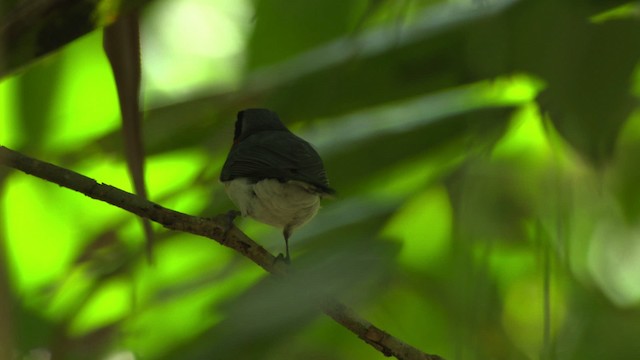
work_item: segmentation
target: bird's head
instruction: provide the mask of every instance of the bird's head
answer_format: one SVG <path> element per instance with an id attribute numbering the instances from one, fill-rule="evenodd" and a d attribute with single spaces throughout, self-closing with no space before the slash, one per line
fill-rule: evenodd
<path id="1" fill-rule="evenodd" d="M 289 131 L 281 121 L 277 114 L 271 110 L 258 108 L 250 108 L 238 112 L 235 125 L 234 144 L 239 142 L 256 133 L 264 131 Z"/>

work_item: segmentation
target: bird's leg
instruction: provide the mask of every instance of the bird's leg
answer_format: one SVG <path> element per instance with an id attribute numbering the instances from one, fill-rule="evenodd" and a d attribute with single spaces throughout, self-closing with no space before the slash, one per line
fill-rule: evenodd
<path id="1" fill-rule="evenodd" d="M 241 212 L 236 210 L 229 210 L 224 216 L 226 219 L 225 230 L 224 228 L 223 238 L 226 239 L 227 234 L 231 229 L 234 225 L 234 222 L 235 218 L 241 215 Z"/>
<path id="2" fill-rule="evenodd" d="M 290 262 L 290 257 L 288 241 L 288 233 L 286 237 L 285 235 L 285 249 L 286 253 L 285 257 L 285 261 L 288 265 Z"/>
<path id="3" fill-rule="evenodd" d="M 281 253 L 276 257 L 276 261 L 281 260 L 285 262 L 286 264 L 290 264 L 291 263 L 289 250 L 288 241 L 289 238 L 291 234 L 291 231 L 289 227 L 285 227 L 283 231 L 283 235 L 285 240 L 285 251 L 286 255 L 282 256 L 284 255 Z"/>

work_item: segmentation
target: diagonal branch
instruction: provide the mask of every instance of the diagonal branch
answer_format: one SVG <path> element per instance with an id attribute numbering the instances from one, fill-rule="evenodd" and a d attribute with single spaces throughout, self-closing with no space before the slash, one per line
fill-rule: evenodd
<path id="1" fill-rule="evenodd" d="M 0 145 L 0 164 L 20 170 L 26 173 L 81 193 L 91 198 L 105 202 L 158 223 L 169 229 L 186 232 L 212 239 L 225 246 L 234 249 L 273 275 L 284 277 L 287 273 L 287 265 L 277 261 L 275 257 L 229 222 L 227 215 L 221 215 L 211 218 L 193 216 L 171 210 L 132 194 L 109 185 L 99 183 L 92 179 L 70 170 L 29 157 Z M 345 305 L 333 299 L 325 299 L 320 307 L 324 313 L 385 355 L 392 356 L 402 360 L 443 360 L 439 356 L 427 354 L 403 342 L 370 323 Z"/>

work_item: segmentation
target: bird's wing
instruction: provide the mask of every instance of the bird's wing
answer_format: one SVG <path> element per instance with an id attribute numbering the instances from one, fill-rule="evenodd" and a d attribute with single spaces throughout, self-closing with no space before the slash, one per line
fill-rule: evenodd
<path id="1" fill-rule="evenodd" d="M 241 177 L 248 178 L 257 181 L 266 178 L 274 178 L 282 180 L 296 180 L 305 182 L 315 186 L 320 190 L 327 193 L 333 193 L 329 186 L 321 158 L 309 143 L 289 132 L 278 131 L 259 132 L 260 136 L 251 136 L 234 145 L 231 150 L 222 171 L 221 180 L 226 181 Z"/>

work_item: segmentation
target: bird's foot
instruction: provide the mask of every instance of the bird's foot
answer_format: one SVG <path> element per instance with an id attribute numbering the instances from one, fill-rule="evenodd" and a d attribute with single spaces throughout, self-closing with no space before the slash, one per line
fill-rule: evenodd
<path id="1" fill-rule="evenodd" d="M 237 210 L 230 210 L 224 215 L 226 215 L 230 224 L 232 224 L 236 217 L 240 216 L 241 214 L 241 212 Z"/>
<path id="2" fill-rule="evenodd" d="M 279 253 L 275 259 L 274 262 L 274 264 L 280 261 L 281 261 L 288 265 L 291 263 L 290 257 L 289 257 L 287 253 L 286 257 L 284 254 L 280 253 Z"/>

